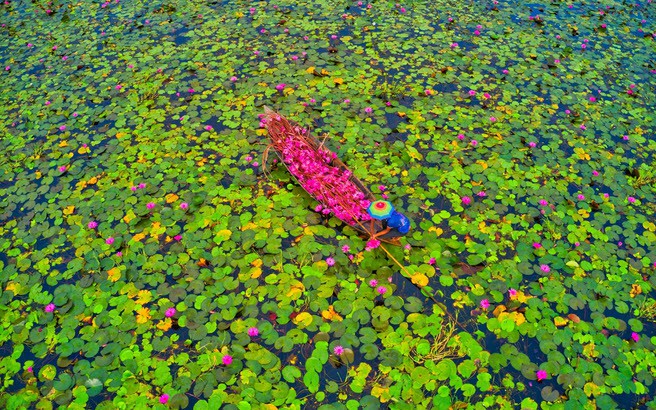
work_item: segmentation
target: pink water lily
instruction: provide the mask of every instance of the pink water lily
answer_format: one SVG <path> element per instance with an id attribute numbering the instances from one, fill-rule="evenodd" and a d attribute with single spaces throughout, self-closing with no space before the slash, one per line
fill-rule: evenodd
<path id="1" fill-rule="evenodd" d="M 227 354 L 222 357 L 222 363 L 227 366 L 231 364 L 233 362 L 233 358 L 231 355 L 227 355 Z"/>
<path id="2" fill-rule="evenodd" d="M 380 245 L 380 241 L 376 239 L 371 239 L 367 242 L 365 250 L 372 250 L 378 248 Z"/>

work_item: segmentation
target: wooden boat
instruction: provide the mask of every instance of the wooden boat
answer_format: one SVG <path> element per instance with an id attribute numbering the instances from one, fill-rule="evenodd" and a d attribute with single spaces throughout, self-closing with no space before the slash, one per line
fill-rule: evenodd
<path id="1" fill-rule="evenodd" d="M 263 164 L 265 171 L 269 151 L 273 149 L 281 162 L 306 192 L 321 204 L 314 210 L 327 214 L 332 214 L 367 238 L 374 239 L 394 245 L 399 245 L 399 238 L 404 235 L 396 229 L 390 227 L 385 220 L 372 218 L 368 210 L 372 203 L 378 202 L 373 194 L 348 168 L 337 156 L 324 145 L 325 139 L 320 142 L 308 130 L 265 106 L 265 112 L 260 117 L 263 125 L 268 131 L 270 143 L 264 153 Z M 403 214 L 395 213 L 404 218 Z M 406 233 L 409 225 L 407 221 Z"/>

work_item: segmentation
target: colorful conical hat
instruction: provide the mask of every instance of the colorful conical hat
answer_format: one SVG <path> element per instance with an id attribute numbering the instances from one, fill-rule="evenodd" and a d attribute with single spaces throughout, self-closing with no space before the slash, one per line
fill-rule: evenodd
<path id="1" fill-rule="evenodd" d="M 382 200 L 378 200 L 371 203 L 368 209 L 368 213 L 372 218 L 382 220 L 389 218 L 394 211 L 394 207 L 390 202 Z"/>

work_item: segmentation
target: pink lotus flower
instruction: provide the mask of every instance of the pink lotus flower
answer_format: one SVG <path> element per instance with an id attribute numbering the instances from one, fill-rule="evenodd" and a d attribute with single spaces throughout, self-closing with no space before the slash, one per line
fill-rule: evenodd
<path id="1" fill-rule="evenodd" d="M 534 244 L 533 242 L 533 247 L 536 249 L 538 249 L 542 247 L 542 245 L 540 243 L 536 242 Z"/>
<path id="2" fill-rule="evenodd" d="M 547 372 L 544 370 L 538 370 L 536 373 L 536 377 L 538 382 L 540 382 L 546 379 L 548 376 Z"/>
<path id="3" fill-rule="evenodd" d="M 332 257 L 328 257 L 326 260 L 326 264 L 330 267 L 334 266 L 335 262 L 335 261 Z"/>
<path id="4" fill-rule="evenodd" d="M 182 239 L 182 235 L 178 234 L 179 235 L 175 235 L 173 239 L 177 241 L 180 241 Z"/>
<path id="5" fill-rule="evenodd" d="M 176 309 L 173 307 L 169 308 L 165 311 L 165 316 L 168 318 L 173 317 L 176 313 Z"/>
<path id="6" fill-rule="evenodd" d="M 471 198 L 468 196 L 464 196 L 461 198 L 461 202 L 465 205 L 469 205 L 471 202 Z"/>
<path id="7" fill-rule="evenodd" d="M 146 186 L 146 184 L 142 182 L 143 183 L 139 183 L 138 186 L 139 189 L 144 189 Z"/>
<path id="8" fill-rule="evenodd" d="M 585 200 L 585 196 L 582 194 L 578 194 L 577 197 L 577 199 L 581 201 Z"/>
<path id="9" fill-rule="evenodd" d="M 531 148 L 535 148 L 537 144 L 535 144 L 537 143 L 532 141 L 528 143 L 528 146 Z"/>
<path id="10" fill-rule="evenodd" d="M 168 394 L 162 394 L 159 398 L 159 402 L 162 404 L 166 404 L 168 401 L 170 397 Z"/>
<path id="11" fill-rule="evenodd" d="M 497 120 L 497 118 L 493 116 L 492 116 L 488 119 L 492 122 L 496 122 Z"/>
<path id="12" fill-rule="evenodd" d="M 372 250 L 378 248 L 380 245 L 380 241 L 376 239 L 371 239 L 367 242 L 365 250 Z"/>
<path id="13" fill-rule="evenodd" d="M 233 361 L 233 357 L 230 355 L 224 355 L 222 358 L 222 363 L 227 366 L 230 365 Z"/>
<path id="14" fill-rule="evenodd" d="M 370 107 L 366 107 L 364 110 L 364 112 L 368 114 L 372 113 L 373 109 Z"/>
<path id="15" fill-rule="evenodd" d="M 251 337 L 256 337 L 259 335 L 259 331 L 257 327 L 252 327 L 247 330 L 247 334 Z"/>
<path id="16" fill-rule="evenodd" d="M 377 291 L 380 295 L 386 294 L 385 293 L 387 292 L 387 288 L 384 286 L 380 286 L 376 289 Z"/>
<path id="17" fill-rule="evenodd" d="M 347 245 L 343 245 L 342 248 L 341 248 L 344 253 L 348 253 L 350 251 L 350 247 Z"/>
<path id="18" fill-rule="evenodd" d="M 378 281 L 376 279 L 372 279 L 368 282 L 370 287 L 376 287 L 378 285 Z"/>
<path id="19" fill-rule="evenodd" d="M 106 240 L 106 244 L 110 245 L 114 243 L 115 239 L 112 237 L 108 237 Z"/>
<path id="20" fill-rule="evenodd" d="M 434 265 L 436 262 L 436 258 L 433 257 L 429 259 L 428 264 L 430 265 Z"/>
<path id="21" fill-rule="evenodd" d="M 50 313 L 54 311 L 56 307 L 55 304 L 51 303 L 47 305 L 46 305 L 44 309 L 45 312 Z"/>
<path id="22" fill-rule="evenodd" d="M 63 125 L 59 127 L 60 132 L 61 131 L 65 131 L 66 129 L 66 125 Z"/>
<path id="23" fill-rule="evenodd" d="M 510 297 L 513 298 L 517 296 L 517 290 L 516 290 L 512 288 L 508 291 Z"/>
<path id="24" fill-rule="evenodd" d="M 151 210 L 155 208 L 155 203 L 151 202 L 150 202 L 146 204 L 147 208 L 147 209 Z"/>
<path id="25" fill-rule="evenodd" d="M 458 140 L 462 140 L 460 141 L 464 140 L 465 136 L 462 134 L 458 134 L 457 136 Z"/>
<path id="26" fill-rule="evenodd" d="M 344 348 L 340 345 L 334 346 L 333 353 L 338 356 L 342 354 L 344 352 Z"/>
<path id="27" fill-rule="evenodd" d="M 116 85 L 115 88 L 116 90 L 120 90 L 122 89 L 122 85 Z"/>
<path id="28" fill-rule="evenodd" d="M 631 196 L 630 195 L 627 199 L 629 203 L 635 203 L 636 201 L 637 200 L 633 197 Z"/>
<path id="29" fill-rule="evenodd" d="M 550 272 L 550 267 L 548 265 L 544 264 L 543 263 L 540 267 L 540 268 L 543 272 L 548 273 Z"/>
<path id="30" fill-rule="evenodd" d="M 450 44 L 450 47 L 453 49 L 457 48 L 459 46 L 457 42 L 454 42 Z"/>
<path id="31" fill-rule="evenodd" d="M 282 83 L 278 84 L 275 88 L 279 91 L 285 90 L 284 89 L 286 85 L 285 83 Z"/>
<path id="32" fill-rule="evenodd" d="M 489 300 L 487 299 L 482 299 L 480 303 L 481 308 L 486 309 L 488 309 L 490 306 Z"/>
<path id="33" fill-rule="evenodd" d="M 95 229 L 98 225 L 99 224 L 95 221 L 90 221 L 88 224 L 88 228 L 91 229 Z"/>
<path id="34" fill-rule="evenodd" d="M 539 205 L 543 206 L 547 206 L 548 204 L 548 202 L 546 200 L 542 199 L 540 200 L 539 201 Z"/>
<path id="35" fill-rule="evenodd" d="M 477 140 L 473 140 L 469 143 L 474 147 L 476 147 L 478 145 L 478 141 Z"/>
<path id="36" fill-rule="evenodd" d="M 189 205 L 187 204 L 189 203 L 183 202 L 180 204 L 180 208 L 184 210 L 188 209 Z"/>

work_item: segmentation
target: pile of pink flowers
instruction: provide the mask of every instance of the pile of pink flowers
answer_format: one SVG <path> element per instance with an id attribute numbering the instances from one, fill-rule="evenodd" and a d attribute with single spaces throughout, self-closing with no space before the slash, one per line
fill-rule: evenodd
<path id="1" fill-rule="evenodd" d="M 315 209 L 326 215 L 331 213 L 341 220 L 350 225 L 354 225 L 371 219 L 367 211 L 370 202 L 366 195 L 353 180 L 351 171 L 338 162 L 336 154 L 325 147 L 316 143 L 307 130 L 289 122 L 283 117 L 268 109 L 261 120 L 271 138 L 273 146 L 279 154 L 289 171 L 309 194 L 322 204 Z"/>

